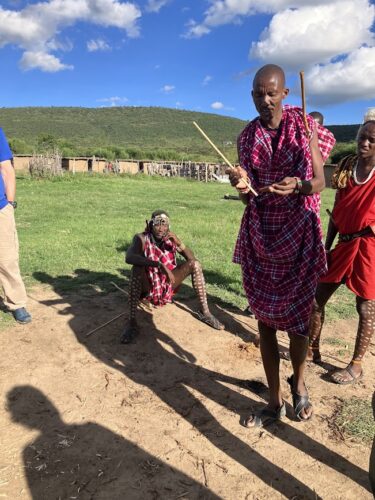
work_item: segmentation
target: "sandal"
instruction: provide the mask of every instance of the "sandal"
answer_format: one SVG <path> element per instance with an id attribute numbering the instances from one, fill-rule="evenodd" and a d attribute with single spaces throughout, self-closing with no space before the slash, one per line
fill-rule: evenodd
<path id="1" fill-rule="evenodd" d="M 251 414 L 243 420 L 243 425 L 248 428 L 261 428 L 266 426 L 277 421 L 286 416 L 286 407 L 284 402 L 279 408 L 275 410 L 271 410 L 265 407 L 257 413 Z"/>
<path id="2" fill-rule="evenodd" d="M 345 385 L 354 384 L 361 380 L 363 377 L 364 373 L 362 369 L 361 372 L 357 377 L 354 373 L 351 366 L 348 366 L 342 370 L 337 371 L 333 373 L 332 373 L 330 377 L 333 382 L 340 385 Z M 341 380 L 337 377 L 344 372 L 345 372 L 350 375 L 351 378 L 347 380 Z"/>
<path id="3" fill-rule="evenodd" d="M 133 339 L 137 336 L 139 332 L 137 327 L 135 326 L 127 326 L 121 335 L 120 340 L 121 344 L 127 344 L 131 343 Z"/>
<path id="4" fill-rule="evenodd" d="M 219 330 L 223 330 L 225 327 L 213 314 L 209 313 L 205 314 L 201 312 L 198 312 L 197 315 L 198 319 L 208 325 L 215 329 Z"/>
<path id="5" fill-rule="evenodd" d="M 308 394 L 303 395 L 299 395 L 294 389 L 294 375 L 292 375 L 286 380 L 290 386 L 293 402 L 293 407 L 295 414 L 296 418 L 300 421 L 307 421 L 311 419 L 313 412 L 309 416 L 305 418 L 301 416 L 301 412 L 308 409 L 312 407 L 311 403 L 310 403 Z M 305 385 L 306 391 L 307 389 Z"/>

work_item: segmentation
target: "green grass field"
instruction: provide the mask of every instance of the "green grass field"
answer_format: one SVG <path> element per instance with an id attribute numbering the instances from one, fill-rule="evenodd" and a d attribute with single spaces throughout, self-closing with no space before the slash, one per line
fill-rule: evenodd
<path id="1" fill-rule="evenodd" d="M 18 203 L 17 222 L 20 244 L 21 269 L 28 289 L 40 283 L 50 283 L 60 291 L 79 290 L 94 285 L 105 291 L 113 290 L 110 280 L 126 286 L 129 267 L 124 264 L 124 251 L 131 241 L 133 235 L 145 228 L 145 220 L 154 209 L 161 208 L 169 211 L 172 221 L 172 228 L 194 252 L 203 264 L 211 300 L 244 308 L 246 303 L 242 288 L 239 266 L 230 262 L 244 206 L 240 202 L 222 199 L 225 193 L 235 193 L 231 186 L 212 183 L 206 184 L 182 179 L 150 178 L 146 176 L 125 176 L 113 177 L 76 175 L 50 180 L 33 180 L 28 177 L 20 177 L 17 182 Z M 343 287 L 329 305 L 328 319 L 351 317 L 355 313 L 353 297 Z M 325 208 L 332 207 L 334 192 L 328 188 L 323 194 L 322 214 L 325 227 L 327 222 Z M 182 296 L 193 296 L 193 291 L 190 287 L 183 287 Z M 10 323 L 1 312 L 0 320 Z"/>

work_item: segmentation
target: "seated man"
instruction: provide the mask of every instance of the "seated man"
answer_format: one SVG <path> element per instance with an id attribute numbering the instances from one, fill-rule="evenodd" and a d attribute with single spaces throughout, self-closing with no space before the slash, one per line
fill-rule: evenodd
<path id="1" fill-rule="evenodd" d="M 121 337 L 121 343 L 130 343 L 138 333 L 138 327 L 136 319 L 136 312 L 139 301 L 143 298 L 149 301 L 155 306 L 161 306 L 171 302 L 174 294 L 183 281 L 190 275 L 192 276 L 192 283 L 199 299 L 201 310 L 198 314 L 199 319 L 214 328 L 219 330 L 224 329 L 224 325 L 219 322 L 211 313 L 208 307 L 205 283 L 201 265 L 194 255 L 191 249 L 185 246 L 175 234 L 169 231 L 169 216 L 165 211 L 157 210 L 151 215 L 151 220 L 147 225 L 145 232 L 135 235 L 133 241 L 126 254 L 126 263 L 133 265 L 131 276 L 129 301 L 130 305 L 130 316 L 129 321 Z M 177 265 L 175 256 L 177 252 L 185 258 L 187 262 Z"/>

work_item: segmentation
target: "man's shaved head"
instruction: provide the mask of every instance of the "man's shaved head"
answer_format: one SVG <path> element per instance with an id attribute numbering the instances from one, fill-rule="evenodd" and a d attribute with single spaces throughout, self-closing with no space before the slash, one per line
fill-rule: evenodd
<path id="1" fill-rule="evenodd" d="M 315 111 L 311 111 L 313 112 L 309 113 L 317 123 L 323 126 L 324 121 L 324 117 L 321 112 Z"/>
<path id="2" fill-rule="evenodd" d="M 268 64 L 259 69 L 255 75 L 253 82 L 252 97 L 256 108 L 259 114 L 261 122 L 264 126 L 271 128 L 278 128 L 282 117 L 282 101 L 288 94 L 289 90 L 285 86 L 285 73 L 281 67 L 273 64 Z"/>
<path id="3" fill-rule="evenodd" d="M 285 87 L 285 75 L 284 71 L 280 66 L 273 64 L 267 64 L 259 69 L 255 75 L 253 81 L 253 88 L 255 87 L 257 82 L 261 79 L 276 79 L 282 87 Z"/>

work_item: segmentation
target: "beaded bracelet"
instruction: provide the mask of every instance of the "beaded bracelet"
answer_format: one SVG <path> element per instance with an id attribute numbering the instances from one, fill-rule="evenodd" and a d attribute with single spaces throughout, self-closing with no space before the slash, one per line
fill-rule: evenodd
<path id="1" fill-rule="evenodd" d="M 296 186 L 294 190 L 294 193 L 300 193 L 302 189 L 303 185 L 302 180 L 299 178 L 298 177 L 294 177 L 294 178 L 296 181 Z"/>

